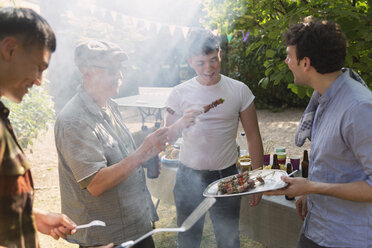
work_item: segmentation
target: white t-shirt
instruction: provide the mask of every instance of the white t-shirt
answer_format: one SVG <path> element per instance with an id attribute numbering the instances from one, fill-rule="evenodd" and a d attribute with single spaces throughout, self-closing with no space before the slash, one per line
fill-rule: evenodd
<path id="1" fill-rule="evenodd" d="M 254 100 L 254 96 L 249 88 L 243 83 L 225 76 L 221 74 L 221 79 L 217 84 L 209 86 L 202 85 L 194 78 L 174 87 L 167 100 L 166 105 L 175 111 L 177 115 L 182 116 L 185 111 L 189 109 L 200 109 L 218 99 L 223 98 L 225 102 L 211 109 L 207 113 L 203 113 L 197 117 L 195 125 L 184 129 L 182 133 L 183 141 L 181 145 L 180 156 L 180 162 L 189 167 L 198 170 L 218 170 L 226 168 L 235 163 L 238 157 L 236 141 L 236 137 L 239 120 L 239 113 L 245 110 Z"/>

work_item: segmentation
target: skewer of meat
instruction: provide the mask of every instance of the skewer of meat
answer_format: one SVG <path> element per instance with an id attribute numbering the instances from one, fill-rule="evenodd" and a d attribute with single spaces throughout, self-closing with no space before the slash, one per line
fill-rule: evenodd
<path id="1" fill-rule="evenodd" d="M 210 104 L 204 106 L 203 109 L 204 109 L 204 113 L 206 113 L 211 109 L 224 102 L 224 100 L 225 99 L 221 98 L 219 99 L 218 99 L 214 101 Z"/>
<path id="2" fill-rule="evenodd" d="M 256 187 L 256 186 L 264 184 L 264 181 L 262 177 L 258 175 L 253 179 L 249 177 L 249 173 L 248 171 L 244 171 L 243 173 L 227 178 L 218 183 L 218 194 L 232 194 L 245 192 Z"/>
<path id="3" fill-rule="evenodd" d="M 205 114 L 206 113 L 211 109 L 215 107 L 224 102 L 224 100 L 225 99 L 221 98 L 219 99 L 218 99 L 214 101 L 210 104 L 203 106 L 203 110 Z M 172 115 L 176 114 L 175 113 L 175 111 L 169 107 L 168 108 L 167 106 L 166 111 Z"/>

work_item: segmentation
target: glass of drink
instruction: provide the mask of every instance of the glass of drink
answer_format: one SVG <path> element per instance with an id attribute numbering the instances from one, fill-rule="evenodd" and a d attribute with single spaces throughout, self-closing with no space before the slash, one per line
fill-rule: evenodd
<path id="1" fill-rule="evenodd" d="M 281 164 L 285 165 L 286 163 L 286 153 L 284 152 L 278 152 L 277 155 L 278 159 L 278 163 Z"/>
<path id="2" fill-rule="evenodd" d="M 294 155 L 293 154 L 290 158 L 290 161 L 292 165 L 292 169 L 293 171 L 295 170 L 299 170 L 300 160 L 300 156 Z"/>
<path id="3" fill-rule="evenodd" d="M 243 159 L 245 158 L 239 160 L 239 164 L 238 169 L 239 173 L 243 173 L 242 172 L 251 170 L 251 163 L 250 159 Z"/>
<path id="4" fill-rule="evenodd" d="M 270 154 L 264 154 L 263 157 L 263 162 L 265 166 L 270 164 Z"/>

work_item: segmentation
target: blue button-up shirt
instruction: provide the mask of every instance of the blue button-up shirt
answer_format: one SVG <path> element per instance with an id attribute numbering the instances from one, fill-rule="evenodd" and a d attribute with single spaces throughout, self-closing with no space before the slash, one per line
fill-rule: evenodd
<path id="1" fill-rule="evenodd" d="M 335 81 L 319 99 L 319 103 L 313 124 L 309 172 L 309 180 L 314 182 L 337 183 L 348 183 L 358 181 L 364 181 L 372 186 L 372 92 L 348 76 L 347 72 L 338 77 Z M 308 213 L 305 221 L 304 230 L 305 235 L 313 241 L 322 246 L 331 247 L 353 247 L 357 248 L 372 247 L 372 203 L 349 201 L 330 196 L 315 194 L 309 194 L 308 199 Z"/>

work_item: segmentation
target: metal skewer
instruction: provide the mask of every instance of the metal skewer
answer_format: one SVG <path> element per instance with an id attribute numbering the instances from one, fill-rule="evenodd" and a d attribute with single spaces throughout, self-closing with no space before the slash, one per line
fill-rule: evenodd
<path id="1" fill-rule="evenodd" d="M 298 170 L 296 170 L 294 171 L 289 174 L 288 173 L 288 177 L 289 177 L 295 174 Z"/>

